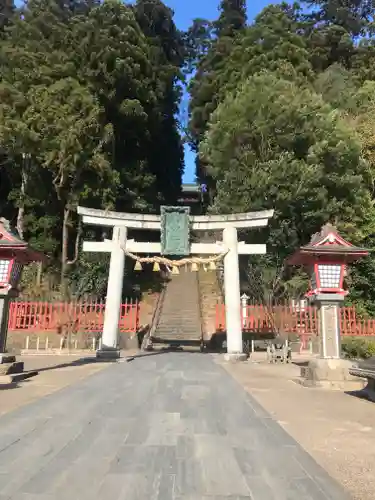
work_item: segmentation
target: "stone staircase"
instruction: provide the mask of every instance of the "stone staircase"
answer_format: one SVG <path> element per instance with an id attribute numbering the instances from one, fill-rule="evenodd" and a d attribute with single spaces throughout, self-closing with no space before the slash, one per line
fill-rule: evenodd
<path id="1" fill-rule="evenodd" d="M 203 348 L 203 344 L 202 331 L 197 273 L 186 270 L 181 268 L 178 275 L 170 275 L 170 281 L 167 283 L 157 320 L 156 326 L 150 335 L 150 340 L 152 345 L 159 344 L 179 346 L 197 346 Z"/>
<path id="2" fill-rule="evenodd" d="M 222 302 L 222 297 L 220 285 L 218 278 L 218 273 L 210 271 L 205 273 L 204 269 L 200 268 L 197 275 L 199 285 L 200 305 L 201 309 L 202 329 L 204 340 L 206 344 L 210 342 L 213 336 L 216 332 L 216 311 L 218 302 Z"/>

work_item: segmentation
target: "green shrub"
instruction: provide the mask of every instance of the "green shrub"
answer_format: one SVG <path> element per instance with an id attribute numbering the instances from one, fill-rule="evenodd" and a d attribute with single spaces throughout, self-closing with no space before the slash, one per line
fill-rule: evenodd
<path id="1" fill-rule="evenodd" d="M 342 339 L 342 351 L 346 358 L 354 358 L 367 359 L 375 355 L 375 339 L 367 339 L 351 337 L 352 338 Z"/>

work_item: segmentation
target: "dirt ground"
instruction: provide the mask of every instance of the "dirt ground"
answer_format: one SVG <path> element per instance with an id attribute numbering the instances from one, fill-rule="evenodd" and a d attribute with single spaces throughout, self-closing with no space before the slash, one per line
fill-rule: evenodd
<path id="1" fill-rule="evenodd" d="M 375 494 L 375 404 L 345 392 L 319 389 L 305 388 L 292 380 L 299 376 L 299 367 L 295 365 L 272 365 L 265 362 L 264 355 L 258 354 L 254 360 L 239 364 L 224 363 L 222 356 L 217 358 L 227 371 L 282 425 L 284 429 L 334 477 L 349 490 L 356 500 L 374 500 Z"/>

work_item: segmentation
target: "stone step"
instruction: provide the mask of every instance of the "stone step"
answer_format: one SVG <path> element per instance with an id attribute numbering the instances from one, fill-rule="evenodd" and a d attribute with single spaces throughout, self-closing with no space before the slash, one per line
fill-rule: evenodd
<path id="1" fill-rule="evenodd" d="M 192 328 L 189 330 L 179 330 L 176 328 L 158 328 L 155 333 L 156 335 L 160 335 L 162 332 L 166 332 L 167 334 L 174 335 L 184 335 L 187 337 L 200 335 L 200 331 L 196 328 Z"/>
<path id="2" fill-rule="evenodd" d="M 190 311 L 185 311 L 169 313 L 165 311 L 163 311 L 163 316 L 164 320 L 166 318 L 174 320 L 180 320 L 180 321 L 194 317 L 194 318 L 199 317 L 198 311 L 197 310 L 194 310 Z"/>
<path id="3" fill-rule="evenodd" d="M 24 363 L 22 362 L 14 362 L 10 363 L 4 363 L 0 365 L 0 376 L 22 373 L 24 369 Z"/>
<path id="4" fill-rule="evenodd" d="M 201 340 L 201 336 L 191 337 L 181 336 L 167 335 L 163 336 L 159 335 L 154 335 L 152 338 L 153 343 L 157 343 L 159 341 L 167 342 L 170 341 L 190 342 L 194 342 L 196 343 L 200 341 Z"/>
<path id="5" fill-rule="evenodd" d="M 30 371 L 26 372 L 19 373 L 4 375 L 0 375 L 0 388 L 1 386 L 2 385 L 7 385 L 21 381 L 35 376 L 38 375 L 38 371 Z"/>
<path id="6" fill-rule="evenodd" d="M 192 314 L 188 316 L 181 316 L 183 315 L 177 316 L 172 316 L 164 315 L 164 317 L 160 320 L 159 324 L 166 323 L 179 325 L 192 323 L 196 323 L 197 320 L 199 320 L 199 316 L 195 314 Z"/>
<path id="7" fill-rule="evenodd" d="M 199 316 L 191 316 L 188 318 L 179 317 L 171 318 L 163 318 L 159 321 L 158 326 L 163 324 L 174 325 L 177 327 L 179 327 L 191 325 L 197 325 L 197 321 L 199 324 Z"/>
<path id="8" fill-rule="evenodd" d="M 153 336 L 157 338 L 157 337 L 162 338 L 171 338 L 188 339 L 186 340 L 192 339 L 196 339 L 201 338 L 201 337 L 200 333 L 196 332 L 194 333 L 196 334 L 187 334 L 184 332 L 181 333 L 168 331 L 161 331 L 159 332 L 155 332 Z"/>
<path id="9" fill-rule="evenodd" d="M 0 365 L 2 364 L 9 363 L 13 363 L 16 361 L 16 357 L 14 355 L 6 354 L 0 354 Z"/>
<path id="10" fill-rule="evenodd" d="M 187 327 L 182 328 L 178 325 L 172 324 L 167 324 L 165 323 L 160 325 L 156 328 L 157 332 L 158 330 L 163 331 L 184 331 L 187 333 L 194 331 L 200 331 L 200 327 L 199 329 L 196 324 L 192 324 Z"/>
<path id="11" fill-rule="evenodd" d="M 198 344 L 202 338 L 201 329 L 201 324 L 197 275 L 193 273 L 183 271 L 178 275 L 173 275 L 167 285 L 162 310 L 156 330 L 152 336 L 153 341 L 162 343 L 175 342 Z"/>

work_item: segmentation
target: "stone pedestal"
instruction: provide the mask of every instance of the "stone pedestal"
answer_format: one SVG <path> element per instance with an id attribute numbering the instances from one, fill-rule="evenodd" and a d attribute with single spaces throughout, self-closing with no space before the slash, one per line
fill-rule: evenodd
<path id="1" fill-rule="evenodd" d="M 37 375 L 37 372 L 33 371 L 29 372 L 24 372 L 24 362 L 17 362 L 16 356 L 6 353 L 6 346 L 8 327 L 9 308 L 10 300 L 18 295 L 17 290 L 9 290 L 11 291 L 0 294 L 0 386 L 12 384 L 13 383 Z"/>
<path id="2" fill-rule="evenodd" d="M 317 294 L 312 301 L 318 306 L 318 329 L 319 357 L 309 362 L 307 366 L 301 368 L 301 378 L 300 382 L 307 387 L 317 387 L 333 389 L 350 390 L 362 389 L 363 385 L 362 381 L 351 375 L 348 370 L 355 365 L 351 360 L 341 359 L 340 311 L 340 307 L 345 298 L 340 294 Z"/>
<path id="3" fill-rule="evenodd" d="M 239 362 L 245 361 L 248 359 L 248 355 L 245 353 L 226 353 L 224 356 L 225 361 L 234 363 Z"/>
<path id="4" fill-rule="evenodd" d="M 331 359 L 317 358 L 310 361 L 307 366 L 301 368 L 301 384 L 307 387 L 312 387 L 343 390 L 361 390 L 365 385 L 363 381 L 354 376 L 350 375 L 349 371 L 354 365 L 353 361 L 341 359 Z"/>
<path id="5" fill-rule="evenodd" d="M 105 348 L 97 350 L 96 354 L 96 358 L 104 361 L 105 360 L 110 360 L 108 361 L 119 359 L 120 357 L 120 350 L 117 348 L 110 349 L 112 348 L 105 347 Z"/>
<path id="6" fill-rule="evenodd" d="M 8 329 L 9 306 L 10 298 L 9 294 L 0 294 L 0 353 L 6 353 L 6 345 Z"/>

